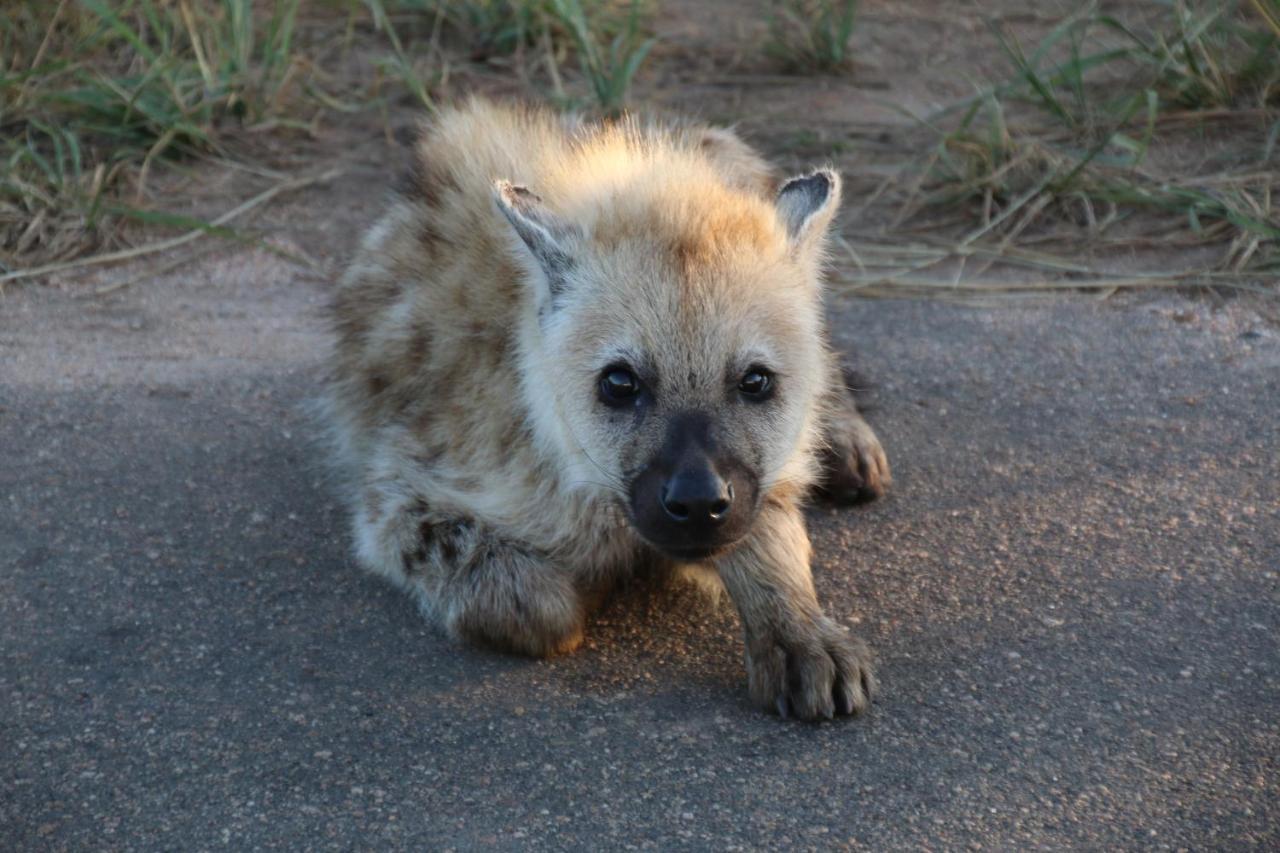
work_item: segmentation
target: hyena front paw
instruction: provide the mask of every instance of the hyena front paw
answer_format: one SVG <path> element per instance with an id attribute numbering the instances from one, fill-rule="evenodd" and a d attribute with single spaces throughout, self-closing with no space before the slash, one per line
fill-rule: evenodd
<path id="1" fill-rule="evenodd" d="M 861 714 L 868 706 L 876 689 L 870 654 L 865 645 L 826 618 L 820 620 L 803 634 L 787 636 L 777 633 L 748 640 L 747 659 L 750 692 L 754 702 L 767 709 L 775 710 L 783 718 L 793 717 L 803 720 L 831 719 L 837 715 L 843 716 Z"/>
<path id="2" fill-rule="evenodd" d="M 823 458 L 823 474 L 818 493 L 827 500 L 841 504 L 853 504 L 881 498 L 892 482 L 890 467 L 884 450 L 873 430 L 859 417 L 850 420 L 845 429 L 831 437 Z"/>
<path id="3" fill-rule="evenodd" d="M 483 646 L 535 657 L 545 657 L 571 652 L 582 643 L 584 617 L 580 598 L 570 579 L 535 557 L 509 552 L 472 568 L 450 592 L 444 619 L 446 631 L 456 639 Z"/>

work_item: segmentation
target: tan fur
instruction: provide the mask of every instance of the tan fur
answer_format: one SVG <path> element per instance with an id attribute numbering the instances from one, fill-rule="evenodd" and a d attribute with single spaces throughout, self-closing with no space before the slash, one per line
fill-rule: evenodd
<path id="1" fill-rule="evenodd" d="M 420 137 L 409 182 L 362 244 L 335 298 L 330 408 L 340 459 L 348 473 L 358 557 L 365 566 L 406 588 L 450 635 L 534 655 L 568 651 L 580 641 L 587 605 L 608 585 L 644 561 L 668 562 L 645 544 L 627 521 L 625 480 L 661 440 L 657 424 L 678 408 L 716 411 L 726 372 L 760 358 L 781 364 L 785 391 L 768 411 L 721 412 L 720 435 L 761 471 L 762 510 L 746 541 L 706 563 L 724 582 L 744 621 L 753 696 L 763 703 L 808 719 L 863 709 L 871 684 L 865 651 L 823 616 L 813 594 L 800 504 L 822 478 L 876 494 L 889 482 L 883 452 L 845 394 L 825 341 L 819 283 L 823 233 L 835 211 L 839 189 L 799 227 L 775 198 L 777 184 L 768 165 L 730 131 L 629 121 L 594 126 L 542 112 L 475 102 L 443 113 Z M 614 352 L 644 353 L 662 379 L 662 401 L 649 431 L 628 432 L 602 414 L 592 394 L 594 377 Z M 561 287 L 524 247 L 516 222 L 545 223 L 574 250 Z"/>

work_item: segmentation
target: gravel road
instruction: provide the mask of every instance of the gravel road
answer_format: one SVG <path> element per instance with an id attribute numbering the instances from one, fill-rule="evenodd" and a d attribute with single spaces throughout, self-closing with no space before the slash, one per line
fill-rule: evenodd
<path id="1" fill-rule="evenodd" d="M 406 599 L 353 566 L 341 512 L 318 466 L 307 412 L 324 347 L 320 316 L 326 285 L 255 249 L 228 249 L 103 297 L 32 285 L 0 297 L 0 800 L 0 847 L 7 849 L 778 848 L 1272 848 L 1280 843 L 1280 335 L 1245 305 L 1151 295 L 1100 302 L 1081 297 L 1009 307 L 832 300 L 836 340 L 878 384 L 872 414 L 896 468 L 894 493 L 864 510 L 813 510 L 817 586 L 831 613 L 855 625 L 877 652 L 883 695 L 868 717 L 832 725 L 785 723 L 748 705 L 736 617 L 689 592 L 638 585 L 617 598 L 592 625 L 582 651 L 540 663 L 454 648 L 429 631 Z"/>

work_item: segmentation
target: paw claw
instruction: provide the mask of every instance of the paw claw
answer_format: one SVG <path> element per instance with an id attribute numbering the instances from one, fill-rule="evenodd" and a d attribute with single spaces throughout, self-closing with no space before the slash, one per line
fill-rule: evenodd
<path id="1" fill-rule="evenodd" d="M 861 714 L 868 706 L 874 681 L 865 647 L 834 624 L 824 620 L 812 635 L 796 637 L 775 636 L 752 643 L 747 658 L 752 692 L 766 708 L 772 707 L 782 719 L 820 720 Z"/>
<path id="2" fill-rule="evenodd" d="M 893 481 L 887 456 L 873 431 L 859 418 L 853 424 L 848 435 L 833 441 L 832 446 L 826 451 L 823 463 L 825 471 L 819 490 L 826 499 L 839 504 L 851 504 L 875 500 L 884 494 Z"/>
<path id="3" fill-rule="evenodd" d="M 845 716 L 854 714 L 856 706 L 854 693 L 850 685 L 842 681 L 837 683 L 835 692 L 836 704 L 836 710 L 840 715 Z"/>

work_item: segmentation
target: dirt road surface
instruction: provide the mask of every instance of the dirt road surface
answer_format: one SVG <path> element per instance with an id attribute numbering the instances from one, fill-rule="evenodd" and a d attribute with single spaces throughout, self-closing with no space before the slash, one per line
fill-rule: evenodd
<path id="1" fill-rule="evenodd" d="M 324 478 L 306 406 L 317 391 L 328 281 L 258 248 L 222 247 L 180 268 L 100 296 L 89 285 L 11 289 L 0 315 L 0 845 L 9 849 L 536 848 L 985 847 L 1266 848 L 1280 839 L 1277 763 L 1280 759 L 1280 334 L 1247 304 L 1155 295 L 979 308 L 925 301 L 831 301 L 835 342 L 879 383 L 872 415 L 895 463 L 896 487 L 885 501 L 857 511 L 813 510 L 817 585 L 831 612 L 855 626 L 878 652 L 883 695 L 867 718 L 817 726 L 780 721 L 748 705 L 735 616 L 686 592 L 639 587 L 619 597 L 593 622 L 585 648 L 570 657 L 539 663 L 454 648 L 430 632 L 407 600 L 353 566 L 341 511 Z M 381 198 L 371 175 L 357 172 L 298 197 L 277 234 L 337 263 Z"/>

